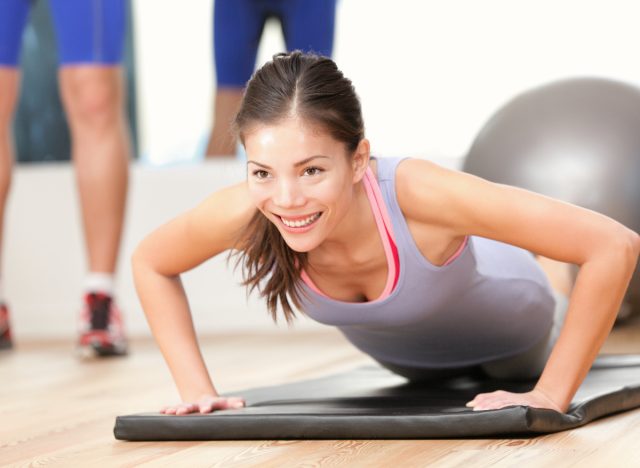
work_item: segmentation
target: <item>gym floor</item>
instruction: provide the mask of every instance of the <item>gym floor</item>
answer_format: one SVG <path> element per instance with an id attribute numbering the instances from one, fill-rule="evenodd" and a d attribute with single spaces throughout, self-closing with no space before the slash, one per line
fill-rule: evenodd
<path id="1" fill-rule="evenodd" d="M 503 439 L 406 440 L 226 441 L 186 442 L 124 442 L 115 440 L 112 433 L 115 417 L 120 414 L 154 411 L 178 398 L 163 360 L 152 340 L 135 340 L 129 358 L 79 362 L 68 342 L 21 342 L 15 351 L 0 354 L 0 466 L 169 466 L 173 467 L 226 466 L 282 467 L 287 466 L 443 466 L 637 466 L 637 441 L 640 436 L 640 409 L 594 422 L 576 430 L 532 438 Z M 202 348 L 219 391 L 226 392 L 249 387 L 283 383 L 345 370 L 371 361 L 351 347 L 334 329 L 323 331 L 295 331 L 271 333 L 209 335 L 201 339 Z M 602 351 L 609 353 L 640 353 L 640 316 L 614 329 Z"/>

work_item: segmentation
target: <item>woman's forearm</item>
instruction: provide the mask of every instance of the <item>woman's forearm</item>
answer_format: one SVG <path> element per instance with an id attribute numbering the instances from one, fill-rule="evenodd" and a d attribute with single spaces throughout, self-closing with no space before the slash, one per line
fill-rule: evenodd
<path id="1" fill-rule="evenodd" d="M 218 395 L 211 380 L 199 348 L 187 299 L 179 277 L 168 277 L 156 272 L 141 260 L 134 257 L 132 264 L 135 286 L 148 322 L 157 343 L 169 367 L 183 401 L 194 402 L 204 395 Z"/>
<path id="2" fill-rule="evenodd" d="M 588 372 L 602 345 L 606 339 L 613 325 L 637 261 L 637 250 L 624 248 L 599 254 L 581 266 L 571 296 L 564 326 L 545 368 L 535 388 L 545 394 L 561 408 L 566 411 L 572 399 Z"/>

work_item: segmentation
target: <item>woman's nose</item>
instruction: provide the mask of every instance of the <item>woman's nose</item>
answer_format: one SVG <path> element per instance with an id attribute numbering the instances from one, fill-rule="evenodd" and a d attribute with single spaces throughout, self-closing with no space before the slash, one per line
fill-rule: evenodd
<path id="1" fill-rule="evenodd" d="M 295 182 L 282 180 L 277 185 L 273 200 L 276 205 L 285 208 L 299 206 L 304 203 L 304 197 L 301 191 Z"/>

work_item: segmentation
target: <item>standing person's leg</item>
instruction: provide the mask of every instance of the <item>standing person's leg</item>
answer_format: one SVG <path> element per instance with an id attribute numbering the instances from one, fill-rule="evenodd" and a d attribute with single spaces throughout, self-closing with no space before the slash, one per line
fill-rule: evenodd
<path id="1" fill-rule="evenodd" d="M 280 0 L 282 7 L 282 24 L 287 50 L 301 50 L 305 52 L 310 52 L 329 57 L 333 56 L 335 30 L 336 0 L 311 1 L 305 0 Z"/>
<path id="2" fill-rule="evenodd" d="M 72 138 L 72 153 L 80 196 L 83 224 L 88 253 L 89 267 L 90 272 L 113 274 L 115 270 L 123 224 L 127 191 L 129 144 L 126 118 L 124 114 L 124 87 L 122 70 L 118 67 L 80 66 L 63 66 L 60 72 L 61 94 L 69 122 Z"/>
<path id="3" fill-rule="evenodd" d="M 1 264 L 4 228 L 4 215 L 10 187 L 14 153 L 11 129 L 13 116 L 18 97 L 20 76 L 18 64 L 21 41 L 29 10 L 29 0 L 5 0 L 0 3 L 0 349 L 7 349 L 12 347 L 12 338 L 9 323 L 9 312 L 4 300 L 2 285 L 3 278 Z"/>
<path id="4" fill-rule="evenodd" d="M 127 346 L 120 313 L 113 301 L 113 280 L 120 245 L 126 202 L 130 146 L 127 120 L 125 114 L 125 83 L 120 63 L 123 54 L 126 13 L 126 0 L 106 0 L 87 2 L 83 0 L 52 0 L 51 4 L 59 45 L 61 68 L 59 75 L 62 99 L 68 119 L 72 138 L 72 157 L 75 166 L 80 197 L 82 217 L 90 270 L 85 283 L 85 302 L 83 310 L 80 345 L 101 355 L 125 354 Z"/>
<path id="5" fill-rule="evenodd" d="M 19 80 L 19 72 L 17 68 L 0 66 L 0 111 L 0 253 L 2 252 L 4 227 L 4 217 L 11 181 L 12 168 L 14 156 L 11 128 L 12 118 L 18 96 Z M 12 347 L 12 339 L 9 321 L 9 312 L 3 296 L 2 283 L 3 276 L 0 269 L 0 349 L 7 349 Z M 0 264 L 2 257 L 0 254 Z"/>
<path id="6" fill-rule="evenodd" d="M 262 10 L 260 2 L 249 0 L 215 0 L 214 5 L 213 33 L 214 57 L 216 73 L 216 90 L 214 100 L 213 128 L 210 135 L 205 154 L 207 157 L 235 155 L 237 141 L 232 132 L 231 124 L 239 108 L 244 88 L 254 69 L 258 47 L 267 14 Z"/>
<path id="7" fill-rule="evenodd" d="M 240 107 L 243 95 L 243 89 L 233 88 L 217 88 L 214 97 L 214 123 L 205 152 L 205 157 L 233 156 L 236 152 L 237 141 L 232 130 L 232 122 Z"/>

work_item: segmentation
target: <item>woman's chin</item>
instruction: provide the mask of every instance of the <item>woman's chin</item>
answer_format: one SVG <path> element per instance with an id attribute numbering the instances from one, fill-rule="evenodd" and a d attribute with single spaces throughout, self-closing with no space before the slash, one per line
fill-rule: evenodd
<path id="1" fill-rule="evenodd" d="M 285 242 L 290 249 L 296 252 L 301 253 L 305 253 L 310 251 L 317 247 L 319 243 L 317 239 L 315 239 L 310 236 L 303 236 L 292 235 L 289 233 L 281 231 L 281 234 Z"/>
<path id="2" fill-rule="evenodd" d="M 291 240 L 284 237 L 286 243 L 290 249 L 298 253 L 306 253 L 312 250 L 316 247 L 316 244 L 307 241 L 303 242 L 299 240 Z"/>

